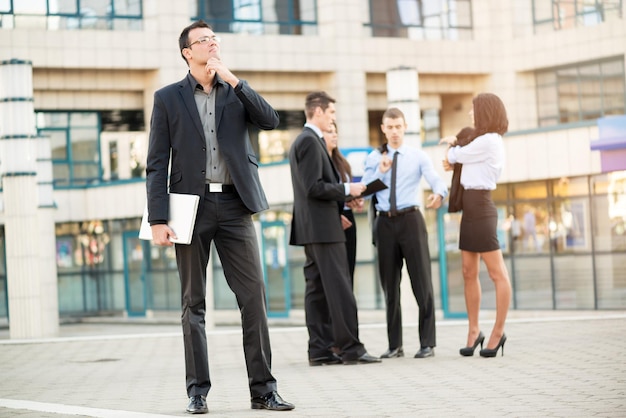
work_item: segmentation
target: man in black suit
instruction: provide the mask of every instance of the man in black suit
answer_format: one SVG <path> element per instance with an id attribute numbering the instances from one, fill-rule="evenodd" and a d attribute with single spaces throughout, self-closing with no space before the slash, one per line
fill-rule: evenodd
<path id="1" fill-rule="evenodd" d="M 327 151 L 321 132 L 328 131 L 335 120 L 335 100 L 324 92 L 314 92 L 307 95 L 305 105 L 306 123 L 302 132 L 296 139 L 290 150 L 289 156 L 294 197 L 294 203 L 290 242 L 291 245 L 301 245 L 305 247 L 306 262 L 304 266 L 304 275 L 306 280 L 305 301 L 306 323 L 309 335 L 308 352 L 310 365 L 376 363 L 381 360 L 368 354 L 358 336 L 358 323 L 356 302 L 352 289 L 345 244 L 345 235 L 342 227 L 340 214 L 347 196 L 359 196 L 366 189 L 363 183 L 342 183 Z M 341 357 L 332 351 L 333 346 L 339 348 Z"/>
<path id="2" fill-rule="evenodd" d="M 209 374 L 205 322 L 206 270 L 209 260 L 210 243 L 214 240 L 229 286 L 235 294 L 241 311 L 245 359 L 253 409 L 290 410 L 295 407 L 281 398 L 276 391 L 276 381 L 271 372 L 271 352 L 266 312 L 264 283 L 256 234 L 251 215 L 269 207 L 258 176 L 258 162 L 248 137 L 248 124 L 267 130 L 275 129 L 279 122 L 278 113 L 243 80 L 239 80 L 221 61 L 219 39 L 205 22 L 199 20 L 183 30 L 179 39 L 181 54 L 189 67 L 189 73 L 183 80 L 160 89 L 154 95 L 146 173 L 149 220 L 155 245 L 171 246 L 170 238 L 175 232 L 168 227 L 168 167 L 172 164 L 169 176 L 169 192 L 201 195 L 191 244 L 175 246 L 182 296 L 182 320 L 185 354 L 187 392 L 190 399 L 186 410 L 191 413 L 208 413 L 206 398 L 211 386 Z"/>

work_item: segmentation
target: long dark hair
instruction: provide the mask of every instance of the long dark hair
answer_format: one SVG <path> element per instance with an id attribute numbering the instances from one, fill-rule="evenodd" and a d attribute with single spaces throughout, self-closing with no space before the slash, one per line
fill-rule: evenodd
<path id="1" fill-rule="evenodd" d="M 500 98 L 494 94 L 490 93 L 482 93 L 473 98 L 474 122 L 477 137 L 486 133 L 497 133 L 501 135 L 505 134 L 508 130 L 508 122 L 506 110 L 504 105 Z"/>
<path id="2" fill-rule="evenodd" d="M 340 152 L 338 147 L 335 147 L 331 153 L 331 159 L 340 175 L 342 183 L 347 179 L 350 181 L 352 180 L 352 174 L 351 167 L 349 163 L 345 157 Z M 337 133 L 338 135 L 338 130 L 335 122 L 333 122 Z"/>

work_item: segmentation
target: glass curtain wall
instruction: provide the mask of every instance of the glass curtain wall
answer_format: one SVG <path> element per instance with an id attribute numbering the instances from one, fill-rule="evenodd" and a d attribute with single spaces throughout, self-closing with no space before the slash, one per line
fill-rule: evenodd
<path id="1" fill-rule="evenodd" d="M 202 19 L 211 25 L 215 32 L 230 33 L 271 34 L 302 35 L 315 35 L 317 30 L 317 5 L 315 0 L 190 0 L 192 21 Z"/>
<path id="2" fill-rule="evenodd" d="M 26 27 L 33 28 L 44 28 L 48 30 L 79 30 L 83 29 L 98 30 L 142 30 L 143 8 L 142 0 L 2 0 L 0 4 L 0 29 L 9 29 Z"/>
<path id="3" fill-rule="evenodd" d="M 624 60 L 622 56 L 611 59 L 574 65 L 539 71 L 535 73 L 536 79 L 538 126 L 542 127 L 593 120 L 610 115 L 622 115 L 626 113 L 626 94 Z"/>
<path id="4" fill-rule="evenodd" d="M 584 26 L 593 26 L 608 21 L 623 18 L 622 13 L 622 0 L 533 0 L 532 3 L 532 8 L 535 33 L 539 34 L 552 31 L 563 30 L 575 27 Z"/>
<path id="5" fill-rule="evenodd" d="M 372 36 L 377 37 L 395 37 L 422 40 L 456 40 L 472 38 L 472 5 L 471 0 L 369 0 L 370 21 L 365 25 L 370 27 Z"/>

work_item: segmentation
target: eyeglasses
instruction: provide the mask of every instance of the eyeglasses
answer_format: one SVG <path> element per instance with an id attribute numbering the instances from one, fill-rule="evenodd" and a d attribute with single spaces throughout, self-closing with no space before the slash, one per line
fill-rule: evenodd
<path id="1" fill-rule="evenodd" d="M 189 48 L 193 45 L 195 44 L 206 45 L 210 43 L 210 42 L 219 43 L 221 42 L 221 38 L 217 36 L 204 36 L 191 43 L 184 48 Z"/>

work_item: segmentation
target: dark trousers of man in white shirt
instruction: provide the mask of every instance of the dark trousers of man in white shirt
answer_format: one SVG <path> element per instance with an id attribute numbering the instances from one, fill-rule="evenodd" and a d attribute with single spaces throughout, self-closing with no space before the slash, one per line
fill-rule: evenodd
<path id="1" fill-rule="evenodd" d="M 401 348 L 403 344 L 402 331 L 402 318 L 400 298 L 400 284 L 403 264 L 405 260 L 413 292 L 419 308 L 419 316 L 418 327 L 421 347 L 436 347 L 435 315 L 428 236 L 424 218 L 421 211 L 417 210 L 391 217 L 379 215 L 375 231 L 376 235 L 380 278 L 386 301 L 386 309 L 388 340 L 390 349 Z"/>

